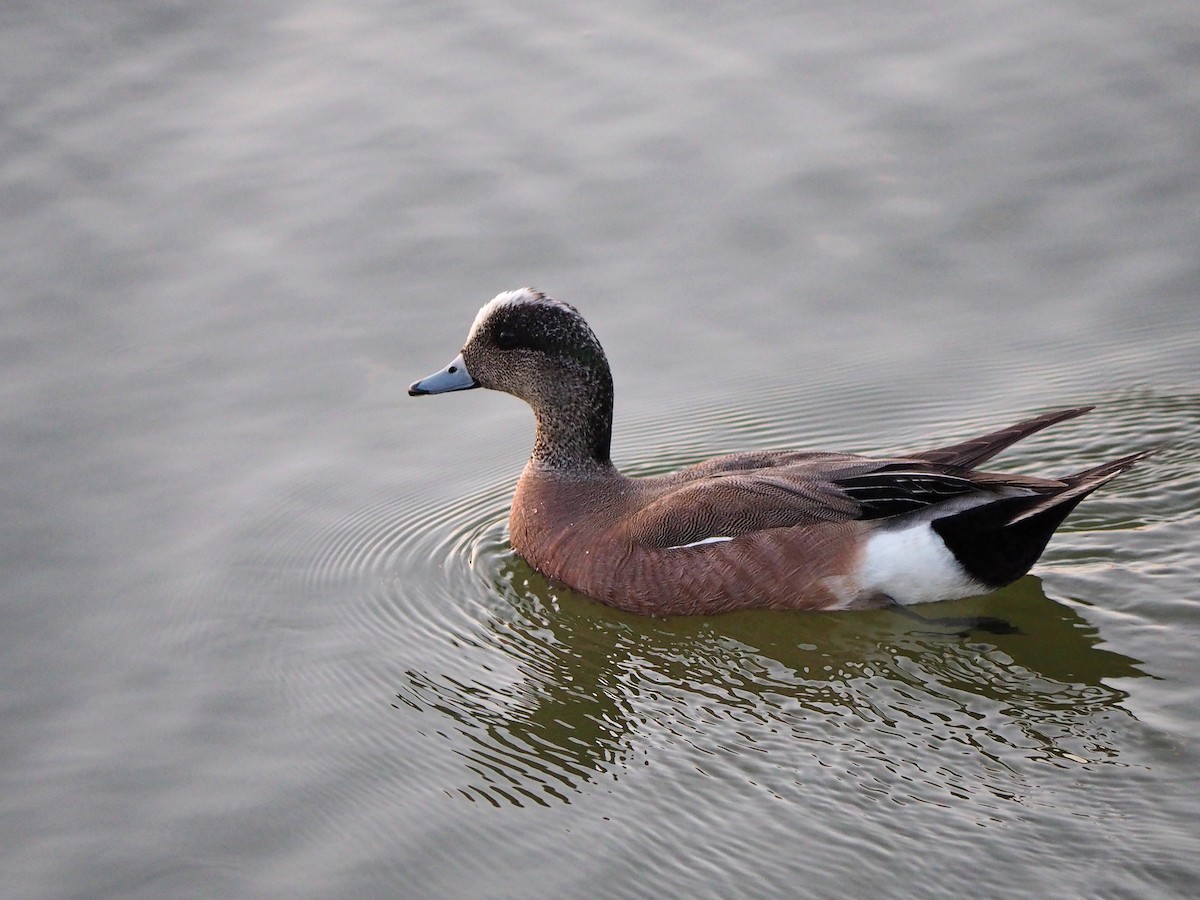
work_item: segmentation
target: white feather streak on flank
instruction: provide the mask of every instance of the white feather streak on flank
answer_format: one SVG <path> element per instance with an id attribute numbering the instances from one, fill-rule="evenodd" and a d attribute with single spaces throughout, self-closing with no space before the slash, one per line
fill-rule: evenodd
<path id="1" fill-rule="evenodd" d="M 990 589 L 969 575 L 928 522 L 920 522 L 904 528 L 877 530 L 869 536 L 856 574 L 859 591 L 885 594 L 899 604 L 906 605 L 972 596 L 986 592 Z"/>
<path id="2" fill-rule="evenodd" d="M 673 550 L 686 549 L 703 545 L 726 542 L 733 540 L 733 537 L 721 536 L 715 536 L 698 540 L 690 543 L 668 547 L 664 549 Z"/>

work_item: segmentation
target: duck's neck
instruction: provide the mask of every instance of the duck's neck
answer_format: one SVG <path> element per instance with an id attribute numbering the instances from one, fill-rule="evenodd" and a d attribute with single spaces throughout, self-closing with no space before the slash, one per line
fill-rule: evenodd
<path id="1" fill-rule="evenodd" d="M 530 461 L 532 465 L 581 474 L 612 468 L 610 453 L 613 407 L 613 391 L 611 377 L 606 368 L 602 371 L 589 373 L 587 380 L 571 380 L 560 385 L 559 395 L 534 405 L 537 428 Z"/>

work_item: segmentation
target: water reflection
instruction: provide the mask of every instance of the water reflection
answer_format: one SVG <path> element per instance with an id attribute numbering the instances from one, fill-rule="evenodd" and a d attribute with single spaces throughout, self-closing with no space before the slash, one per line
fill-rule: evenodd
<path id="1" fill-rule="evenodd" d="M 1142 675 L 1138 661 L 1101 648 L 1096 630 L 1069 607 L 1046 598 L 1038 578 L 1028 577 L 996 596 L 921 608 L 927 623 L 890 611 L 841 614 L 807 614 L 755 611 L 708 618 L 650 619 L 619 613 L 551 584 L 510 553 L 496 557 L 492 587 L 506 603 L 483 623 L 473 643 L 491 654 L 470 679 L 410 670 L 397 692 L 397 709 L 421 714 L 423 731 L 448 739 L 464 761 L 463 783 L 447 790 L 496 805 L 565 802 L 603 781 L 683 752 L 692 766 L 779 792 L 813 777 L 813 764 L 895 799 L 933 800 L 943 795 L 983 790 L 1008 800 L 1029 789 L 1019 771 L 1031 761 L 1067 765 L 1116 760 L 1116 728 L 1110 722 L 1131 715 L 1119 705 L 1127 695 L 1110 681 Z M 962 633 L 938 619 L 999 615 L 1015 627 L 1012 634 Z"/>

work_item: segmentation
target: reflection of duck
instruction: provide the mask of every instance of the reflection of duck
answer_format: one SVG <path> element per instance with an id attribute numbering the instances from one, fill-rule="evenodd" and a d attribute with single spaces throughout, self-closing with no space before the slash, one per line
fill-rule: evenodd
<path id="1" fill-rule="evenodd" d="M 528 289 L 502 293 L 480 310 L 460 356 L 444 370 L 410 386 L 413 396 L 486 386 L 511 393 L 532 405 L 538 425 L 532 456 L 519 482 L 510 517 L 511 545 L 538 570 L 600 601 L 634 612 L 656 614 L 713 613 L 751 607 L 837 609 L 916 603 L 975 595 L 1015 581 L 1035 563 L 1054 530 L 1084 497 L 1144 456 L 1138 453 L 1061 479 L 981 472 L 974 468 L 1023 437 L 1086 411 L 1082 408 L 1052 412 L 966 442 L 912 456 L 880 459 L 833 453 L 755 452 L 719 457 L 662 477 L 630 478 L 619 473 L 609 458 L 613 397 L 611 372 L 599 341 L 575 308 Z"/>
<path id="2" fill-rule="evenodd" d="M 606 778 L 619 778 L 655 746 L 660 765 L 665 747 L 697 746 L 701 757 L 783 741 L 780 765 L 788 767 L 805 751 L 835 770 L 858 765 L 853 751 L 947 771 L 946 745 L 969 745 L 988 758 L 1110 759 L 1125 716 L 1123 691 L 1105 682 L 1142 675 L 1137 661 L 1098 647 L 1097 631 L 1068 606 L 1047 599 L 1037 578 L 1024 578 L 998 596 L 949 602 L 944 611 L 968 618 L 1002 609 L 1020 633 L 975 635 L 969 641 L 914 624 L 912 619 L 884 609 L 853 617 L 795 617 L 767 611 L 712 618 L 649 618 L 612 611 L 557 587 L 511 556 L 491 576 L 491 587 L 506 596 L 514 615 L 491 619 L 477 639 L 516 665 L 490 665 L 468 680 L 409 671 L 397 693 L 404 707 L 442 719 L 430 732 L 458 734 L 452 739 L 473 777 L 458 788 L 464 796 L 499 804 L 565 802 Z M 1001 793 L 1009 787 L 1001 765 L 987 787 Z"/>

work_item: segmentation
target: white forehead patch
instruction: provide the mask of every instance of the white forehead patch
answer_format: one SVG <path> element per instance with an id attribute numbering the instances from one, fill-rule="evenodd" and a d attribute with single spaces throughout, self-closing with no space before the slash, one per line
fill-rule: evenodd
<path id="1" fill-rule="evenodd" d="M 536 303 L 549 304 L 569 309 L 568 305 L 547 297 L 540 292 L 528 287 L 524 287 L 514 290 L 500 293 L 480 309 L 471 327 L 467 340 L 469 342 L 487 319 L 500 308 L 517 306 L 528 303 L 532 304 Z"/>

